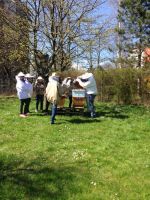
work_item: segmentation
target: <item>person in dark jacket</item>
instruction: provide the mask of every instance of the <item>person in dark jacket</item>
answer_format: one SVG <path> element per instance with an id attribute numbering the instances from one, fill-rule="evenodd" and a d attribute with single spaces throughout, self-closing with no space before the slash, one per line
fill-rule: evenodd
<path id="1" fill-rule="evenodd" d="M 44 98 L 45 88 L 44 79 L 40 76 L 39 76 L 36 81 L 35 83 L 35 87 L 36 99 L 36 110 L 34 111 L 38 112 L 39 108 L 39 103 L 40 105 L 40 110 L 43 111 L 43 106 Z"/>

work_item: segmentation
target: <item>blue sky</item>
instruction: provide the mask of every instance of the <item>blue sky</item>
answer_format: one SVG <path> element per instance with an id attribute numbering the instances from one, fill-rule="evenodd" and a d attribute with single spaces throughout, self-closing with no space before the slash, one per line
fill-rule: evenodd
<path id="1" fill-rule="evenodd" d="M 115 21 L 117 14 L 117 4 L 118 0 L 112 0 L 114 1 L 111 0 L 107 0 L 105 3 L 100 6 L 99 12 L 106 18 L 114 19 Z"/>

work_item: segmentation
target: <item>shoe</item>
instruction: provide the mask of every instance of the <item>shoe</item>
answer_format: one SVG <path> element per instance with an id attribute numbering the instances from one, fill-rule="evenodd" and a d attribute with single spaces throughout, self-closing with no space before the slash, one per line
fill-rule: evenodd
<path id="1" fill-rule="evenodd" d="M 44 111 L 43 115 L 49 115 L 49 113 L 45 112 Z"/>
<path id="2" fill-rule="evenodd" d="M 36 108 L 35 110 L 36 114 L 38 111 Z"/>
<path id="3" fill-rule="evenodd" d="M 54 122 L 49 123 L 52 124 L 54 124 Z"/>
<path id="4" fill-rule="evenodd" d="M 96 116 L 96 114 L 95 113 L 91 113 L 91 118 L 95 118 Z"/>
<path id="5" fill-rule="evenodd" d="M 24 118 L 27 117 L 25 114 L 20 114 L 20 117 Z"/>

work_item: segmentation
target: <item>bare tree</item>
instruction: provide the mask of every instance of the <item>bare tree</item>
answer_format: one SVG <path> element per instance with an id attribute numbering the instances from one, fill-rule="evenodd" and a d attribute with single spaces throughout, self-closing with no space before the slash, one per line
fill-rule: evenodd
<path id="1" fill-rule="evenodd" d="M 76 49 L 79 48 L 79 57 L 85 49 L 83 46 L 81 46 L 85 44 L 81 42 L 81 38 L 84 38 L 87 33 L 83 28 L 85 23 L 84 19 L 88 18 L 97 6 L 99 6 L 106 1 L 104 0 L 49 0 L 15 0 L 15 2 L 22 10 L 28 19 L 28 24 L 29 26 L 27 30 L 22 32 L 22 34 L 28 35 L 29 41 L 29 45 L 30 54 L 33 60 L 31 63 L 33 64 L 38 74 L 43 72 L 41 64 L 40 59 L 43 58 L 42 54 L 46 54 L 46 59 L 49 55 L 49 59 L 46 65 L 47 72 L 50 70 L 58 70 L 63 71 L 69 68 L 76 55 Z M 5 16 L 5 21 L 8 21 L 10 27 L 15 31 L 17 30 L 16 24 L 11 20 Z"/>
<path id="2" fill-rule="evenodd" d="M 84 33 L 81 28 L 84 21 L 83 19 L 88 16 L 88 14 L 92 12 L 102 1 L 86 1 L 82 0 L 74 1 L 76 0 L 69 1 L 62 0 L 58 1 L 52 1 L 46 2 L 43 6 L 44 19 L 44 23 L 46 28 L 43 32 L 47 39 L 48 44 L 47 47 L 51 52 L 51 66 L 54 66 L 54 70 L 58 68 L 62 71 L 66 69 L 71 65 L 71 61 L 75 58 L 76 47 L 81 44 L 79 44 L 79 39 Z"/>

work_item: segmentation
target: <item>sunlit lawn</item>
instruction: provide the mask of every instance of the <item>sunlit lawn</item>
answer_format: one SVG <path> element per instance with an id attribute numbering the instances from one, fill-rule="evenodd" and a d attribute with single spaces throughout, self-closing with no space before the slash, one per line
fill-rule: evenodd
<path id="1" fill-rule="evenodd" d="M 85 116 L 77 115 L 72 116 L 66 115 L 58 115 L 55 125 L 49 125 L 49 116 L 45 116 L 40 113 L 34 113 L 35 107 L 35 100 L 32 101 L 31 110 L 33 113 L 27 118 L 19 118 L 18 112 L 19 108 L 19 101 L 15 98 L 0 98 L 0 199 L 5 200 L 9 199 L 20 200 L 29 200 L 33 199 L 38 200 L 54 200 L 52 199 L 61 200 L 150 200 L 150 156 L 149 152 L 150 136 L 150 109 L 142 107 L 132 106 L 116 106 L 112 104 L 105 104 L 97 103 L 97 111 L 98 117 L 94 119 L 90 119 Z"/>

